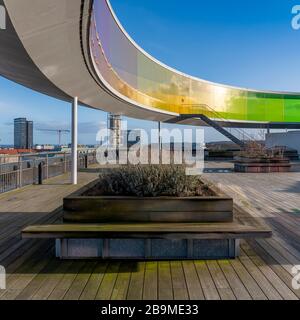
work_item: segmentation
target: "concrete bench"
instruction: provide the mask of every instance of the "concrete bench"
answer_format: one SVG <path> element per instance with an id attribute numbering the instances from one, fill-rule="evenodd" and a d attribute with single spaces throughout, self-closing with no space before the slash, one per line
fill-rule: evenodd
<path id="1" fill-rule="evenodd" d="M 272 233 L 267 227 L 248 226 L 235 222 L 223 223 L 114 223 L 90 224 L 72 224 L 40 225 L 27 227 L 22 232 L 22 238 L 51 238 L 56 240 L 56 256 L 63 259 L 90 258 L 117 259 L 211 259 L 234 258 L 239 255 L 239 239 L 262 238 L 266 238 L 271 237 Z"/>

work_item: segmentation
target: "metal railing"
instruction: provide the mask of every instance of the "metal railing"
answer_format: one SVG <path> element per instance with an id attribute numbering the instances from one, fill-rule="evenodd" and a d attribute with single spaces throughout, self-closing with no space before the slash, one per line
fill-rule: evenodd
<path id="1" fill-rule="evenodd" d="M 71 171 L 71 165 L 72 161 L 70 153 L 62 152 L 51 152 L 47 153 L 40 153 L 16 155 L 0 156 L 0 194 L 6 192 L 23 187 L 28 185 L 37 184 L 44 180 L 67 173 Z M 88 168 L 91 165 L 97 163 L 96 156 L 96 150 L 90 150 L 78 153 L 78 169 Z"/>
<path id="2" fill-rule="evenodd" d="M 260 145 L 257 139 L 252 135 L 248 133 L 245 129 L 239 128 L 235 128 L 222 126 L 222 128 L 228 132 L 232 135 L 233 135 L 238 139 L 246 143 L 252 143 L 258 146 L 257 147 L 261 146 Z M 224 118 L 222 114 L 210 106 L 206 104 L 183 104 L 183 106 L 201 107 L 204 110 L 209 110 L 209 115 L 207 115 L 208 117 L 212 119 L 216 119 L 215 121 L 227 122 L 229 120 L 225 118 Z"/>

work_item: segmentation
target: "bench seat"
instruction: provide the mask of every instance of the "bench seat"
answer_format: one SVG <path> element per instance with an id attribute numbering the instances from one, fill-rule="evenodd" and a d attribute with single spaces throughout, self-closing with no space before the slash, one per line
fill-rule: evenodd
<path id="1" fill-rule="evenodd" d="M 56 247 L 56 256 L 62 259 L 83 259 L 90 258 L 113 259 L 172 260 L 173 259 L 221 259 L 234 258 L 239 255 L 239 239 L 260 238 L 271 237 L 271 231 L 264 227 L 248 226 L 234 222 L 230 223 L 225 222 L 223 223 L 134 223 L 78 224 L 59 224 L 30 226 L 24 229 L 22 233 L 23 238 L 49 238 L 55 239 Z"/>
<path id="2" fill-rule="evenodd" d="M 29 226 L 22 231 L 23 238 L 67 238 L 71 239 L 78 238 L 166 238 L 187 239 L 191 238 L 196 239 L 236 239 L 259 238 L 266 238 L 271 236 L 271 231 L 266 227 L 257 227 L 249 226 L 234 222 L 230 223 L 145 223 L 127 224 L 123 223 L 91 224 L 63 224 L 43 225 Z"/>

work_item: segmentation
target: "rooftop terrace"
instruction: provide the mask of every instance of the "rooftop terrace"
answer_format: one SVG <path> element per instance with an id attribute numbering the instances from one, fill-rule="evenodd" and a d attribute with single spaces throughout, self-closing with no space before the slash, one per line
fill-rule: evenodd
<path id="1" fill-rule="evenodd" d="M 242 249 L 241 256 L 235 260 L 207 261 L 161 261 L 140 262 L 84 260 L 76 261 L 61 261 L 54 258 L 54 243 L 50 240 L 37 240 L 21 239 L 21 230 L 27 225 L 52 223 L 61 220 L 61 207 L 63 198 L 93 180 L 97 175 L 97 169 L 80 172 L 78 186 L 68 185 L 69 177 L 65 175 L 50 179 L 43 185 L 28 186 L 22 189 L 4 194 L 0 196 L 0 265 L 5 266 L 8 275 L 7 282 L 7 290 L 0 290 L 0 299 L 102 299 L 211 299 L 300 299 L 300 291 L 292 288 L 291 267 L 300 264 L 300 200 L 299 196 L 300 186 L 300 173 L 296 172 L 280 174 L 240 174 L 228 172 L 214 173 L 217 168 L 228 168 L 228 164 L 212 162 L 208 166 L 213 169 L 211 173 L 205 173 L 205 178 L 218 184 L 229 195 L 234 197 L 236 219 L 249 222 L 249 214 L 271 226 L 274 235 L 271 239 L 251 241 L 242 241 Z"/>

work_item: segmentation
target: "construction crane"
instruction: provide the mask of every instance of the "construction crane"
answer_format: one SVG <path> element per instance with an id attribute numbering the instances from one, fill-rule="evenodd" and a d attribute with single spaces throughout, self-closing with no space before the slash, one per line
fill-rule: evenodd
<path id="1" fill-rule="evenodd" d="M 57 145 L 61 146 L 61 138 L 63 133 L 70 133 L 70 130 L 60 129 L 37 129 L 38 131 L 51 132 L 55 132 L 58 134 L 59 144 Z"/>

